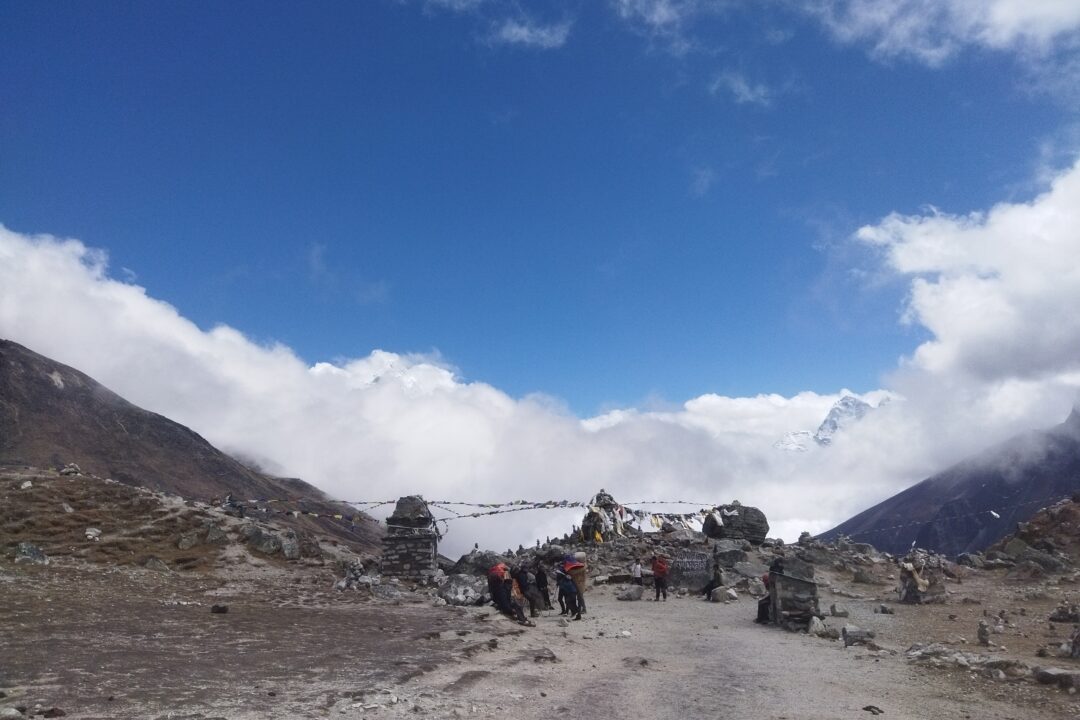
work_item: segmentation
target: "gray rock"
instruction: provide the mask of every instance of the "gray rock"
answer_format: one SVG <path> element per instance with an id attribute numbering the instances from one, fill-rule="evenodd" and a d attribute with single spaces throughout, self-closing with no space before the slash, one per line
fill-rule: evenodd
<path id="1" fill-rule="evenodd" d="M 228 543 L 228 535 L 224 530 L 216 525 L 210 525 L 207 527 L 205 540 L 208 544 L 217 545 L 222 545 Z"/>
<path id="2" fill-rule="evenodd" d="M 626 601 L 637 601 L 642 599 L 644 592 L 644 587 L 639 585 L 631 585 L 616 596 L 617 600 Z"/>
<path id="3" fill-rule="evenodd" d="M 957 558 L 957 563 L 964 566 L 980 569 L 985 566 L 985 559 L 981 553 L 961 553 Z"/>
<path id="4" fill-rule="evenodd" d="M 370 586 L 373 595 L 380 598 L 390 600 L 400 599 L 402 593 L 395 587 L 389 584 L 379 584 Z"/>
<path id="5" fill-rule="evenodd" d="M 1080 606 L 1076 605 L 1061 605 L 1050 615 L 1048 619 L 1053 622 L 1066 623 L 1080 623 Z"/>
<path id="6" fill-rule="evenodd" d="M 0 708 L 0 719 L 13 719 L 23 720 L 24 716 L 15 707 L 6 707 L 4 708 Z"/>
<path id="7" fill-rule="evenodd" d="M 707 515 L 703 524 L 702 532 L 709 537 L 718 538 L 746 539 L 755 545 L 759 545 L 766 539 L 769 527 L 765 514 L 757 508 L 734 503 L 730 505 L 719 506 L 715 512 L 720 515 L 723 525 L 717 522 L 713 513 Z"/>
<path id="8" fill-rule="evenodd" d="M 1042 684 L 1055 684 L 1064 689 L 1076 687 L 1080 687 L 1080 674 L 1073 671 L 1055 667 L 1035 667 L 1032 672 L 1036 681 Z"/>
<path id="9" fill-rule="evenodd" d="M 875 632 L 865 630 L 853 625 L 844 625 L 840 632 L 846 648 L 854 645 L 865 645 L 875 637 Z"/>
<path id="10" fill-rule="evenodd" d="M 830 607 L 830 613 L 833 617 L 848 618 L 850 614 L 849 610 L 845 606 L 833 603 Z"/>
<path id="11" fill-rule="evenodd" d="M 190 531 L 181 534 L 176 543 L 178 549 L 186 551 L 196 546 L 200 543 L 200 531 Z"/>
<path id="12" fill-rule="evenodd" d="M 298 560 L 301 556 L 301 547 L 295 531 L 290 529 L 285 531 L 280 541 L 281 550 L 285 558 L 291 560 Z"/>
<path id="13" fill-rule="evenodd" d="M 49 559 L 44 552 L 39 547 L 27 542 L 19 542 L 16 548 L 14 563 L 26 563 L 42 565 L 49 565 Z"/>
<path id="14" fill-rule="evenodd" d="M 764 564 L 757 562 L 739 562 L 734 565 L 733 570 L 744 577 L 756 579 L 760 579 L 760 577 L 768 572 L 768 568 Z"/>
<path id="15" fill-rule="evenodd" d="M 752 597 L 759 598 L 765 595 L 767 591 L 763 582 L 758 578 L 751 578 L 747 580 L 746 586 L 746 590 Z"/>
<path id="16" fill-rule="evenodd" d="M 96 542 L 100 540 L 102 532 L 99 528 L 88 527 L 85 531 L 85 536 L 87 540 Z"/>
<path id="17" fill-rule="evenodd" d="M 144 568 L 156 572 L 160 572 L 167 573 L 171 571 L 167 564 L 159 558 L 151 556 L 143 564 Z"/>
<path id="18" fill-rule="evenodd" d="M 748 561 L 748 554 L 741 549 L 734 548 L 723 550 L 715 550 L 713 556 L 716 563 L 723 568 L 732 568 L 738 563 Z"/>
<path id="19" fill-rule="evenodd" d="M 82 474 L 80 467 L 74 463 L 69 463 L 58 473 L 62 476 L 67 476 L 78 475 Z"/>
<path id="20" fill-rule="evenodd" d="M 726 601 L 727 600 L 735 601 L 738 600 L 738 595 L 736 591 L 732 588 L 727 588 L 724 592 Z"/>
<path id="21" fill-rule="evenodd" d="M 808 625 L 808 633 L 815 636 L 822 636 L 826 631 L 826 625 L 816 616 L 812 616 Z"/>
<path id="22" fill-rule="evenodd" d="M 469 606 L 482 604 L 487 594 L 487 584 L 485 578 L 464 574 L 454 574 L 447 577 L 437 590 L 437 595 L 451 605 L 458 606 Z"/>
<path id="23" fill-rule="evenodd" d="M 243 527 L 242 532 L 245 540 L 252 549 L 260 553 L 268 555 L 273 555 L 281 551 L 282 547 L 280 538 L 275 534 L 265 531 L 256 525 L 252 524 L 248 524 Z"/>
<path id="24" fill-rule="evenodd" d="M 1014 558 L 1018 558 L 1023 553 L 1031 547 L 1024 541 L 1019 538 L 1014 537 L 1006 543 L 1003 549 L 1005 554 Z"/>
<path id="25" fill-rule="evenodd" d="M 1016 557 L 1019 562 L 1032 562 L 1038 565 L 1048 572 L 1058 573 L 1067 569 L 1068 565 L 1061 559 L 1049 553 L 1029 547 Z"/>
<path id="26" fill-rule="evenodd" d="M 980 620 L 977 629 L 977 636 L 979 644 L 986 646 L 990 644 L 990 627 L 986 620 Z"/>
<path id="27" fill-rule="evenodd" d="M 862 568 L 859 568 L 854 571 L 852 582 L 858 584 L 875 584 L 876 580 L 872 575 Z"/>
<path id="28" fill-rule="evenodd" d="M 722 587 L 719 587 L 712 590 L 710 594 L 709 600 L 716 603 L 723 602 L 726 598 L 726 588 Z"/>
<path id="29" fill-rule="evenodd" d="M 501 562 L 510 563 L 506 557 L 490 551 L 473 550 L 459 559 L 450 570 L 450 575 L 463 574 L 486 577 L 490 568 Z M 562 560 L 562 554 L 552 558 Z M 553 551 L 556 546 L 554 546 L 548 550 Z M 557 550 L 562 553 L 562 547 Z"/>
<path id="30" fill-rule="evenodd" d="M 67 503 L 65 502 L 66 503 L 62 503 L 62 508 L 64 512 L 65 513 L 69 514 L 74 512 L 74 508 Z"/>

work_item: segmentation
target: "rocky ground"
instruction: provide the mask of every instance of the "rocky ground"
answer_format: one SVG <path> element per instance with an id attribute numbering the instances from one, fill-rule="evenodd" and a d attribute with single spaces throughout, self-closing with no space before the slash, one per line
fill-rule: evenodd
<path id="1" fill-rule="evenodd" d="M 43 475 L 32 488 L 20 489 L 25 478 L 0 477 L 0 549 L 0 644 L 0 717 L 142 718 L 503 717 L 622 717 L 860 718 L 881 713 L 894 718 L 1080 718 L 1080 697 L 1072 690 L 1038 683 L 1034 667 L 1053 666 L 1080 674 L 1080 661 L 1060 656 L 1074 625 L 1047 619 L 1080 599 L 1075 570 L 1009 580 L 1010 564 L 982 570 L 949 565 L 941 604 L 897 604 L 895 562 L 860 546 L 814 545 L 741 550 L 690 536 L 661 541 L 668 552 L 719 551 L 733 567 L 725 571 L 738 599 L 715 603 L 675 591 L 667 602 L 615 600 L 624 586 L 617 582 L 590 588 L 587 614 L 577 623 L 547 611 L 532 629 L 516 625 L 485 606 L 448 607 L 433 587 L 413 587 L 372 576 L 373 565 L 346 590 L 335 589 L 352 560 L 343 548 L 310 549 L 291 560 L 264 537 L 246 535 L 241 521 L 165 499 L 136 513 L 134 497 L 107 485 L 95 499 L 93 485 Z M 842 641 L 753 624 L 756 607 L 749 575 L 778 554 L 814 556 L 826 627 L 853 625 L 875 632 L 874 645 L 845 647 Z M 646 552 L 658 543 L 636 540 L 588 550 L 594 571 L 616 579 L 623 558 Z M 50 537 L 48 565 L 13 561 L 15 540 Z M 98 541 L 85 537 L 85 520 L 107 525 Z M 219 544 L 206 541 L 207 521 L 229 536 Z M 72 517 L 112 503 L 118 512 Z M 990 642 L 979 644 L 979 620 L 986 621 Z M 830 616 L 833 603 L 850 617 Z M 59 506 L 55 518 L 44 508 Z"/>

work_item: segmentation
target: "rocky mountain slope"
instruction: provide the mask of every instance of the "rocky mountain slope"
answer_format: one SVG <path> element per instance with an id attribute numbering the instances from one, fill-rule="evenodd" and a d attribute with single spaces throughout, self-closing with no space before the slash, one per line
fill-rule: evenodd
<path id="1" fill-rule="evenodd" d="M 220 451 L 195 432 L 160 415 L 142 409 L 130 403 L 81 372 L 40 355 L 16 343 L 0 339 L 0 466 L 12 467 L 29 466 L 58 469 L 73 462 L 86 474 L 205 501 L 231 493 L 238 498 L 290 499 L 290 503 L 275 503 L 274 510 L 306 510 L 325 515 L 355 515 L 356 509 L 329 499 L 323 492 L 302 480 L 269 476 L 249 468 Z M 375 522 L 365 522 L 354 525 L 303 515 L 291 519 L 298 529 L 317 531 L 370 548 L 377 545 L 380 532 Z"/>
<path id="2" fill-rule="evenodd" d="M 844 535 L 892 553 L 903 553 L 914 545 L 949 555 L 982 550 L 1004 537 L 1042 508 L 1080 490 L 1080 410 L 1074 409 L 1064 423 L 1048 430 L 1025 433 L 974 455 L 855 516 L 822 535 L 825 540 Z"/>

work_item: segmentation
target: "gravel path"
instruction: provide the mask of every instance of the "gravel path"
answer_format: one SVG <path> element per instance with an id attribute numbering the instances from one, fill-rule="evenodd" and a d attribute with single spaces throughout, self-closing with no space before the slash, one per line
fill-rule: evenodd
<path id="1" fill-rule="evenodd" d="M 69 718 L 166 718 L 179 719 L 479 717 L 484 718 L 648 718 L 687 720 L 695 718 L 760 718 L 800 720 L 873 717 L 868 705 L 881 709 L 887 718 L 1041 719 L 1076 716 L 1065 693 L 1033 686 L 987 685 L 956 671 L 933 671 L 908 664 L 902 654 L 876 653 L 752 623 L 756 603 L 749 597 L 727 605 L 686 598 L 665 602 L 616 602 L 612 588 L 590 590 L 588 615 L 564 628 L 555 612 L 538 619 L 536 628 L 522 628 L 485 608 L 434 608 L 427 604 L 362 601 L 362 594 L 329 591 L 332 577 L 324 570 L 263 584 L 234 579 L 230 584 L 131 570 L 94 571 L 64 566 L 0 569 L 0 692 L 0 709 L 20 705 L 62 708 Z M 879 621 L 883 646 L 900 641 L 899 622 L 918 622 L 902 615 L 858 618 L 858 623 Z M 210 604 L 227 602 L 228 614 L 211 615 Z M 870 612 L 856 601 L 852 610 Z"/>

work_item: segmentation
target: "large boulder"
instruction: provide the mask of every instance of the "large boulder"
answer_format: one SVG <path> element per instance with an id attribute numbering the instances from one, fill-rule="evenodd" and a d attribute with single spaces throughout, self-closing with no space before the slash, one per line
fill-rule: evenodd
<path id="1" fill-rule="evenodd" d="M 437 592 L 438 596 L 451 605 L 460 606 L 482 605 L 487 599 L 487 584 L 484 578 L 469 574 L 455 574 L 447 577 L 444 583 L 440 585 Z"/>
<path id="2" fill-rule="evenodd" d="M 491 567 L 501 562 L 510 564 L 509 560 L 504 556 L 488 550 L 474 550 L 462 556 L 451 568 L 450 575 L 461 575 L 486 576 Z"/>
<path id="3" fill-rule="evenodd" d="M 639 585 L 631 585 L 616 596 L 617 600 L 624 601 L 638 601 L 642 599 L 644 592 L 644 587 Z"/>
<path id="4" fill-rule="evenodd" d="M 266 555 L 274 555 L 282 550 L 282 545 L 281 540 L 276 534 L 265 531 L 257 525 L 250 524 L 243 527 L 241 532 L 249 547 L 253 550 Z"/>
<path id="5" fill-rule="evenodd" d="M 766 517 L 762 511 L 756 508 L 742 505 L 736 502 L 730 505 L 718 506 L 714 512 L 707 515 L 703 525 L 702 533 L 712 538 L 746 539 L 755 545 L 760 545 L 766 539 L 769 527 Z"/>
<path id="6" fill-rule="evenodd" d="M 301 547 L 299 539 L 295 531 L 288 529 L 284 534 L 280 541 L 281 548 L 282 552 L 286 559 L 293 560 L 298 560 L 301 556 Z"/>

